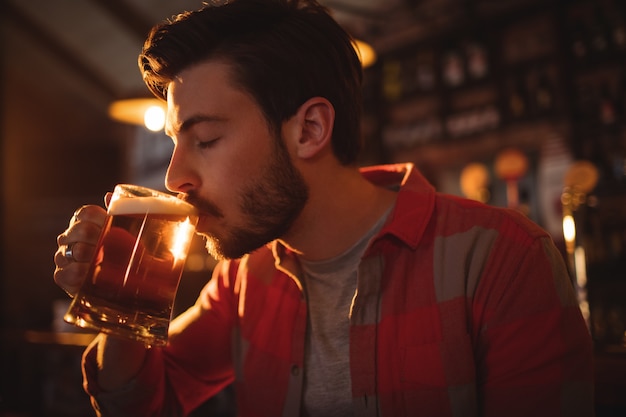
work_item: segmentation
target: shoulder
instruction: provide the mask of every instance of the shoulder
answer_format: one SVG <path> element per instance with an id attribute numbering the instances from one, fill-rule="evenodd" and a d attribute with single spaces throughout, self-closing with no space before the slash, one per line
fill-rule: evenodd
<path id="1" fill-rule="evenodd" d="M 437 193 L 435 201 L 435 207 L 433 219 L 437 229 L 437 233 L 443 236 L 466 232 L 472 229 L 477 229 L 495 232 L 503 238 L 534 240 L 538 238 L 549 237 L 548 233 L 536 223 L 523 214 L 513 209 L 491 206 L 475 201 L 455 196 Z"/>

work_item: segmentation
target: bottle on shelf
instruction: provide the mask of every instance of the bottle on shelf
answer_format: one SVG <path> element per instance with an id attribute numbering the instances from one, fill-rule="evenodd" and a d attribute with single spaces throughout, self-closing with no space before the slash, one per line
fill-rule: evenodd
<path id="1" fill-rule="evenodd" d="M 525 77 L 520 75 L 515 78 L 511 87 L 507 99 L 508 111 L 512 120 L 518 120 L 527 117 L 529 112 L 529 106 L 528 91 Z"/>
<path id="2" fill-rule="evenodd" d="M 593 16 L 590 27 L 590 43 L 593 53 L 597 55 L 605 54 L 609 50 L 611 35 L 610 36 L 611 31 L 604 12 L 600 5 L 595 4 L 594 9 Z"/>
<path id="3" fill-rule="evenodd" d="M 622 126 L 626 126 L 626 66 L 622 68 L 620 73 L 617 79 L 617 86 L 615 95 L 615 99 L 617 114 L 617 120 Z"/>
<path id="4" fill-rule="evenodd" d="M 463 55 L 456 45 L 449 45 L 443 53 L 442 66 L 442 77 L 444 84 L 448 87 L 459 87 L 465 82 L 466 76 Z"/>
<path id="5" fill-rule="evenodd" d="M 610 15 L 611 17 L 611 25 L 610 23 L 611 35 L 612 49 L 616 52 L 622 52 L 626 51 L 626 18 L 624 6 L 621 2 L 615 8 Z"/>
<path id="6" fill-rule="evenodd" d="M 585 26 L 581 19 L 577 19 L 571 24 L 570 37 L 570 49 L 571 53 L 576 59 L 580 60 L 584 60 L 588 57 L 589 53 L 589 47 L 588 43 L 589 37 Z"/>
<path id="7" fill-rule="evenodd" d="M 550 77 L 546 69 L 539 69 L 536 73 L 536 81 L 532 93 L 532 98 L 534 110 L 534 113 L 539 116 L 549 114 L 554 110 L 555 102 L 554 86 Z"/>
<path id="8" fill-rule="evenodd" d="M 383 63 L 382 84 L 383 95 L 387 101 L 392 102 L 401 98 L 403 94 L 402 73 L 402 64 L 400 60 L 394 59 L 390 59 Z"/>
<path id="9" fill-rule="evenodd" d="M 597 113 L 597 104 L 598 100 L 597 95 L 597 89 L 592 82 L 588 81 L 577 83 L 575 87 L 575 107 L 574 122 L 594 123 L 596 121 Z"/>
<path id="10" fill-rule="evenodd" d="M 617 119 L 617 108 L 615 98 L 611 92 L 609 84 L 605 81 L 601 85 L 599 93 L 598 109 L 598 118 L 601 125 L 607 127 L 612 126 L 616 123 Z"/>
<path id="11" fill-rule="evenodd" d="M 418 90 L 423 91 L 432 91 L 436 86 L 436 78 L 434 53 L 431 51 L 418 54 L 416 58 L 415 77 L 415 82 Z"/>
<path id="12" fill-rule="evenodd" d="M 474 80 L 479 80 L 485 78 L 489 72 L 489 62 L 487 49 L 484 43 L 477 39 L 473 39 L 465 44 L 465 55 L 467 67 L 467 72 L 470 78 Z"/>

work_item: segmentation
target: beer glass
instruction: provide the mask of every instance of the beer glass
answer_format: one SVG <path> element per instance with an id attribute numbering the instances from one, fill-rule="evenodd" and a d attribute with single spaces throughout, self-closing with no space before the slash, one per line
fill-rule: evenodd
<path id="1" fill-rule="evenodd" d="M 82 327 L 143 342 L 147 346 L 158 346 L 167 344 L 167 336 L 173 305 L 186 258 L 198 219 L 197 211 L 193 206 L 174 196 L 135 185 L 121 184 L 116 186 L 108 208 L 107 215 L 86 280 L 75 296 L 64 318 L 66 322 Z"/>

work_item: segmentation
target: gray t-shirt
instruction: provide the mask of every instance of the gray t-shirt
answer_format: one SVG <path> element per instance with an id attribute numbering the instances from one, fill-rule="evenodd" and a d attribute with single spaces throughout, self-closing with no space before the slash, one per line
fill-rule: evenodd
<path id="1" fill-rule="evenodd" d="M 328 260 L 312 262 L 300 259 L 304 274 L 303 283 L 308 304 L 308 322 L 305 352 L 305 367 L 302 417 L 341 417 L 352 416 L 352 399 L 349 363 L 349 315 L 357 284 L 357 272 L 361 258 L 369 243 L 382 227 L 388 215 L 387 212 L 354 246 L 339 256 Z"/>

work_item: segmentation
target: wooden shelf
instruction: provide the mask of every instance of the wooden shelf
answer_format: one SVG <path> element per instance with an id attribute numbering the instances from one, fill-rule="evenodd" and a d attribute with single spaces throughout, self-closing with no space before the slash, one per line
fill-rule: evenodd
<path id="1" fill-rule="evenodd" d="M 514 146 L 524 150 L 533 151 L 539 149 L 548 138 L 556 136 L 563 137 L 568 135 L 568 124 L 542 121 L 532 122 L 515 124 L 496 130 L 454 140 L 447 140 L 395 151 L 393 162 L 406 161 L 413 161 L 419 167 L 427 171 L 440 170 L 462 166 L 474 161 L 483 161 L 493 158 L 497 151 L 510 146 Z"/>
<path id="2" fill-rule="evenodd" d="M 28 330 L 21 332 L 11 332 L 3 334 L 2 341 L 13 344 L 21 344 L 25 343 L 35 345 L 75 346 L 80 347 L 86 347 L 93 341 L 97 334 L 92 332 L 83 331 L 79 332 L 60 332 L 37 330 Z"/>

